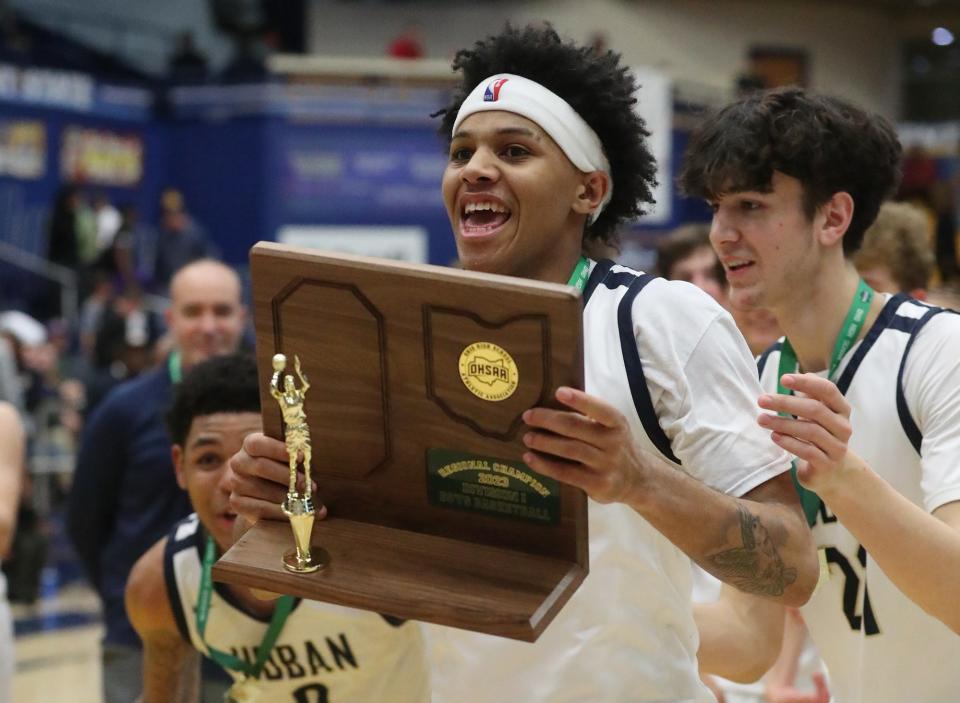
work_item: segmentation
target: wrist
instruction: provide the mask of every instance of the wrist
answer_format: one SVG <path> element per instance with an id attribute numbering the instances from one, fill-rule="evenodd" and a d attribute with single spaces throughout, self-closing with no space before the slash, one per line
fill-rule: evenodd
<path id="1" fill-rule="evenodd" d="M 642 514 L 651 509 L 656 502 L 654 495 L 658 483 L 653 477 L 659 468 L 653 456 L 639 449 L 633 471 L 630 472 L 621 502 L 627 505 Z"/>
<path id="2" fill-rule="evenodd" d="M 865 461 L 851 451 L 848 451 L 841 469 L 835 478 L 817 491 L 821 498 L 831 506 L 844 504 L 850 501 L 856 502 L 861 491 L 862 482 L 872 471 Z"/>

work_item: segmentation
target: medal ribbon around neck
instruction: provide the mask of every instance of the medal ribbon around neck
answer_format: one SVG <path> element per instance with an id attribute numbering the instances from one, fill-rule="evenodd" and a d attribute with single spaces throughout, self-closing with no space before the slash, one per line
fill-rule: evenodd
<path id="1" fill-rule="evenodd" d="M 585 257 L 581 256 L 578 261 L 570 278 L 567 284 L 575 288 L 582 293 L 584 289 L 589 276 L 589 260 Z"/>
<path id="2" fill-rule="evenodd" d="M 198 601 L 196 608 L 196 626 L 201 640 L 206 645 L 210 658 L 222 667 L 239 672 L 250 678 L 258 678 L 269 655 L 294 605 L 294 598 L 288 595 L 281 596 L 277 601 L 272 618 L 260 644 L 257 648 L 256 661 L 252 664 L 229 653 L 218 650 L 209 645 L 204 636 L 210 609 L 212 594 L 211 568 L 216 558 L 216 546 L 212 537 L 208 535 L 203 559 Z"/>
<path id="3" fill-rule="evenodd" d="M 827 377 L 836 384 L 837 371 L 843 358 L 857 340 L 864 325 L 875 293 L 861 278 L 833 349 Z M 821 501 L 817 494 L 805 488 L 801 485 L 797 476 L 797 461 L 792 461 L 791 476 L 795 487 L 800 497 L 805 516 L 810 526 L 815 524 Z M 793 391 L 785 388 L 781 382 L 783 374 L 798 373 L 799 367 L 796 353 L 789 340 L 785 338 L 780 353 L 777 381 L 777 394 L 793 395 Z M 782 417 L 787 413 L 780 413 Z"/>
<path id="4" fill-rule="evenodd" d="M 179 384 L 182 380 L 183 373 L 182 366 L 182 359 L 180 351 L 173 351 L 168 358 L 168 373 L 172 384 L 175 385 Z"/>

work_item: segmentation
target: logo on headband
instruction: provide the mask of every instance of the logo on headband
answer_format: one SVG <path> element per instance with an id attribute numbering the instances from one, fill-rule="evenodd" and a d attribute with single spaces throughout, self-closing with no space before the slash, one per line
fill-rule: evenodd
<path id="1" fill-rule="evenodd" d="M 505 78 L 500 78 L 491 82 L 486 88 L 483 99 L 486 102 L 496 102 L 499 98 L 500 91 L 503 86 L 509 79 Z"/>

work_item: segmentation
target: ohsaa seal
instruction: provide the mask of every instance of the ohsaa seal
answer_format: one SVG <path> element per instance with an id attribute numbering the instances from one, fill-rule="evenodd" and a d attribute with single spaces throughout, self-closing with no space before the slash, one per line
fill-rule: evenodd
<path id="1" fill-rule="evenodd" d="M 513 394 L 518 386 L 519 376 L 518 368 L 509 353 L 498 345 L 487 342 L 476 342 L 466 347 L 461 353 L 459 360 L 459 371 L 461 379 L 469 391 L 479 398 L 493 402 L 505 400 Z"/>

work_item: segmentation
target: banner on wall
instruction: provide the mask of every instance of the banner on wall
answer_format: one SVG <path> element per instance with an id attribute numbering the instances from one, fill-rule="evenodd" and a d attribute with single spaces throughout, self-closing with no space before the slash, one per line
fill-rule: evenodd
<path id="1" fill-rule="evenodd" d="M 0 120 L 0 176 L 9 176 L 25 180 L 42 178 L 45 174 L 47 148 L 46 143 L 46 130 L 43 122 L 34 120 Z"/>
<path id="2" fill-rule="evenodd" d="M 61 175 L 64 180 L 95 185 L 122 187 L 135 187 L 142 179 L 144 164 L 144 148 L 141 136 L 110 131 L 77 127 L 69 127 L 64 130 L 61 149 Z"/>
<path id="3" fill-rule="evenodd" d="M 359 127 L 327 127 L 323 129 L 292 129 L 280 143 L 277 179 L 285 219 L 318 221 L 356 217 L 378 217 L 388 222 L 397 216 L 431 213 L 442 217 L 445 211 L 440 193 L 440 183 L 446 163 L 445 148 L 432 129 L 404 129 Z"/>
<path id="4" fill-rule="evenodd" d="M 145 88 L 100 83 L 88 74 L 74 71 L 36 67 L 22 67 L 0 62 L 0 103 L 65 110 L 123 119 L 145 120 L 150 118 L 153 104 L 152 92 Z"/>

